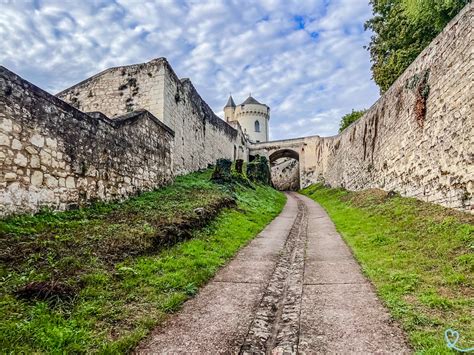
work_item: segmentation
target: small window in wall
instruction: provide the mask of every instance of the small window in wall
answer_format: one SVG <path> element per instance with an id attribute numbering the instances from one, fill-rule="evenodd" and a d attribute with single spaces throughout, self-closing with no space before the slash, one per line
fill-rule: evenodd
<path id="1" fill-rule="evenodd" d="M 260 132 L 260 124 L 258 120 L 256 120 L 255 123 L 255 132 Z"/>

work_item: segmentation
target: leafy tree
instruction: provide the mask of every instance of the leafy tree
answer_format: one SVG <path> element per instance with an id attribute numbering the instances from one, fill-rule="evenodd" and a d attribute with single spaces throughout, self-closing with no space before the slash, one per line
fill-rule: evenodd
<path id="1" fill-rule="evenodd" d="M 357 120 L 362 116 L 363 116 L 366 111 L 367 110 L 359 110 L 359 111 L 352 109 L 351 113 L 349 113 L 345 115 L 341 118 L 339 132 L 341 132 L 345 129 L 351 124 Z"/>
<path id="2" fill-rule="evenodd" d="M 368 47 L 371 56 L 373 77 L 382 92 L 386 91 L 418 55 L 447 24 L 470 0 L 370 0 L 374 16 L 365 23 L 365 28 L 374 32 Z"/>

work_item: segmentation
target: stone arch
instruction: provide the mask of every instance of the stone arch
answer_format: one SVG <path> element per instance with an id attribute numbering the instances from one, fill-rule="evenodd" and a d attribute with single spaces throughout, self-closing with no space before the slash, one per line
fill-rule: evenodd
<path id="1" fill-rule="evenodd" d="M 294 159 L 298 161 L 299 161 L 299 153 L 292 149 L 280 149 L 270 154 L 269 158 L 270 164 L 271 164 L 278 159 L 283 158 L 285 157 Z"/>
<path id="2" fill-rule="evenodd" d="M 299 153 L 292 149 L 279 149 L 270 154 L 269 159 L 271 168 L 272 180 L 274 187 L 280 190 L 299 190 L 300 186 L 300 160 Z"/>

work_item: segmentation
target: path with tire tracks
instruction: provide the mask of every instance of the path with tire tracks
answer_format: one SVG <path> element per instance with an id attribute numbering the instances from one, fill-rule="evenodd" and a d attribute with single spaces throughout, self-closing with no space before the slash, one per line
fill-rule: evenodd
<path id="1" fill-rule="evenodd" d="M 287 193 L 287 202 L 282 212 L 202 289 L 196 297 L 186 302 L 181 311 L 171 317 L 159 327 L 136 349 L 136 353 L 182 353 L 281 354 L 304 353 L 411 353 L 404 334 L 377 297 L 374 288 L 362 274 L 359 266 L 324 210 L 311 199 L 296 193 Z"/>

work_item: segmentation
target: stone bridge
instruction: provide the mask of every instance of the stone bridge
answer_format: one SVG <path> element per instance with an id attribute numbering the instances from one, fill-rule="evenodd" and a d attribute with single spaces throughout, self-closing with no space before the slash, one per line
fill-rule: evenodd
<path id="1" fill-rule="evenodd" d="M 312 183 L 316 182 L 316 178 L 315 174 L 317 158 L 316 153 L 317 149 L 315 148 L 325 139 L 318 136 L 311 136 L 309 137 L 298 138 L 250 144 L 249 149 L 249 160 L 258 155 L 267 157 L 272 167 L 277 159 L 284 158 L 291 158 L 296 159 L 299 163 L 299 184 L 302 189 Z"/>

